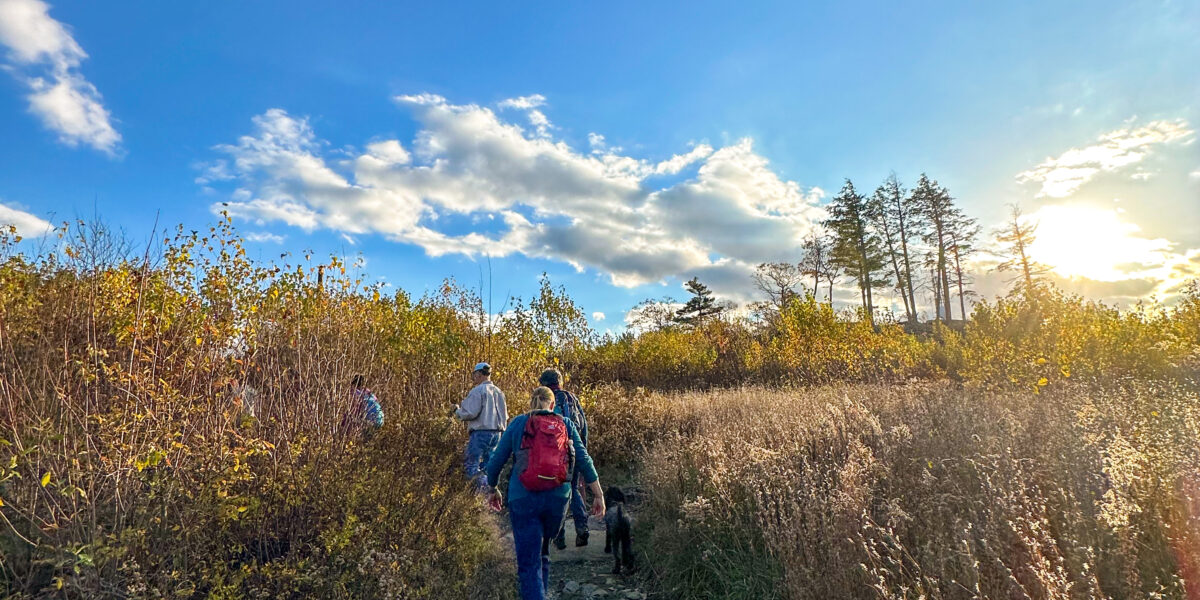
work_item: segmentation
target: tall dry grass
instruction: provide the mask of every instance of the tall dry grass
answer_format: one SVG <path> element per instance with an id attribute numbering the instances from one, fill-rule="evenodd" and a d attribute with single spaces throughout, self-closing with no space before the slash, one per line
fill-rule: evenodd
<path id="1" fill-rule="evenodd" d="M 650 576 L 666 598 L 1194 598 L 1200 591 L 1200 387 L 1128 382 L 1098 387 L 1077 386 L 1034 394 L 1028 391 L 998 393 L 946 384 L 835 386 L 789 391 L 756 388 L 676 395 L 649 394 L 637 400 L 650 413 L 643 421 L 660 433 L 645 457 L 643 480 L 649 500 L 643 508 L 640 541 Z M 632 418 L 623 422 L 632 444 L 646 434 Z"/>

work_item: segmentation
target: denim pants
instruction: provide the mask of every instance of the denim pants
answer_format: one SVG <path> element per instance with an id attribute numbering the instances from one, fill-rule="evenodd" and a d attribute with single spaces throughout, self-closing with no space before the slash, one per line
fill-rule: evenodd
<path id="1" fill-rule="evenodd" d="M 588 512 L 583 493 L 582 475 L 576 474 L 571 486 L 571 495 L 569 503 L 570 512 L 574 525 L 577 534 L 588 531 Z M 564 520 L 559 532 L 562 535 L 565 531 L 566 521 Z"/>
<path id="2" fill-rule="evenodd" d="M 468 479 L 476 480 L 481 488 L 486 486 L 488 482 L 484 481 L 483 471 L 493 451 L 497 446 L 501 436 L 500 432 L 492 431 L 471 431 L 465 453 L 465 474 Z"/>
<path id="3" fill-rule="evenodd" d="M 567 499 L 553 492 L 536 492 L 509 502 L 509 511 L 513 533 L 521 600 L 544 600 L 549 589 L 549 565 L 548 544 L 560 528 L 566 513 Z"/>

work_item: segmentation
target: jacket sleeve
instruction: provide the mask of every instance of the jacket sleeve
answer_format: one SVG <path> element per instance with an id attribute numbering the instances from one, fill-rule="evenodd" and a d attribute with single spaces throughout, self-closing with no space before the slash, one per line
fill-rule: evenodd
<path id="1" fill-rule="evenodd" d="M 509 420 L 506 402 L 506 398 L 503 392 L 498 390 L 499 398 L 499 405 L 503 420 L 502 426 L 506 428 Z"/>
<path id="2" fill-rule="evenodd" d="M 454 415 L 461 420 L 466 421 L 471 421 L 478 418 L 482 410 L 483 405 L 482 392 L 478 386 L 470 391 Z"/>
<path id="3" fill-rule="evenodd" d="M 504 432 L 497 446 L 493 451 L 489 460 L 485 468 L 488 480 L 488 484 L 492 487 L 497 487 L 502 469 L 512 455 L 514 446 L 513 437 L 520 434 L 520 432 L 513 433 L 517 430 L 518 421 L 515 419 Z"/>
<path id="4" fill-rule="evenodd" d="M 568 431 L 575 449 L 575 467 L 577 472 L 583 475 L 585 483 L 589 484 L 598 480 L 598 474 L 591 458 L 574 424 L 567 419 Z"/>

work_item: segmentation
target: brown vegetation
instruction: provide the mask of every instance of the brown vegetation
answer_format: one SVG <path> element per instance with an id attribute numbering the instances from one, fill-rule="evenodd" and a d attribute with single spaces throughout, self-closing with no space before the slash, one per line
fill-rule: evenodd
<path id="1" fill-rule="evenodd" d="M 513 586 L 492 525 L 458 473 L 463 434 L 444 414 L 467 389 L 469 367 L 481 358 L 492 363 L 500 387 L 519 397 L 547 363 L 564 367 L 589 406 L 593 454 L 606 472 L 641 473 L 652 496 L 638 537 L 662 591 L 677 597 L 1148 597 L 1181 597 L 1188 573 L 1196 573 L 1197 369 L 1200 362 L 1200 294 L 1193 286 L 1178 306 L 1120 310 L 1043 290 L 979 305 L 960 331 L 939 325 L 923 336 L 797 295 L 758 320 L 716 317 L 666 325 L 641 334 L 599 339 L 565 292 L 544 281 L 537 297 L 496 310 L 452 282 L 420 300 L 362 282 L 342 258 L 284 257 L 280 265 L 250 262 L 226 219 L 205 233 L 178 232 L 139 257 L 99 227 L 63 229 L 52 247 L 37 255 L 20 254 L 10 234 L 0 239 L 0 588 L 13 597 L 508 597 Z M 350 378 L 364 373 L 387 413 L 383 430 L 368 438 L 348 419 Z M 740 391 L 663 395 L 662 390 L 731 387 L 758 385 Z"/>

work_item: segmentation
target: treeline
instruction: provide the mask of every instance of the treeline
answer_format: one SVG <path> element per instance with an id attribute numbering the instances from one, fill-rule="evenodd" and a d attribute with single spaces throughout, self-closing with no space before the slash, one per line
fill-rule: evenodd
<path id="1" fill-rule="evenodd" d="M 922 173 L 915 187 L 908 191 L 893 173 L 869 195 L 860 193 L 849 179 L 828 205 L 828 218 L 818 223 L 802 241 L 798 262 L 765 262 L 757 265 L 752 284 L 767 299 L 752 306 L 762 318 L 778 312 L 792 299 L 809 295 L 833 305 L 837 284 L 852 282 L 859 292 L 859 302 L 870 325 L 893 310 L 879 306 L 878 294 L 887 290 L 900 297 L 902 311 L 896 320 L 914 330 L 923 316 L 920 306 L 932 307 L 931 322 L 963 321 L 969 317 L 972 279 L 971 261 L 979 253 L 982 230 L 976 219 L 965 214 L 947 188 Z M 1022 218 L 1019 206 L 1012 205 L 1010 219 L 990 235 L 1007 258 L 997 270 L 1017 272 L 1014 289 L 1032 287 L 1048 269 L 1036 263 L 1026 250 L 1034 242 L 1037 225 Z M 673 299 L 648 300 L 634 308 L 640 325 L 658 329 L 665 324 L 692 324 L 734 308 L 733 304 L 715 301 L 707 287 L 695 277 L 684 285 L 691 296 L 686 305 L 664 315 L 663 304 L 674 304 Z"/>
<path id="2" fill-rule="evenodd" d="M 800 292 L 820 296 L 823 281 L 826 301 L 832 303 L 835 284 L 843 277 L 856 283 L 867 320 L 874 322 L 877 306 L 876 293 L 881 290 L 893 290 L 902 299 L 904 323 L 915 324 L 920 317 L 918 292 L 925 292 L 931 299 L 934 320 L 952 320 L 956 296 L 959 319 L 966 319 L 970 274 L 965 267 L 976 252 L 980 228 L 977 221 L 964 213 L 944 186 L 922 174 L 914 188 L 908 192 L 893 173 L 869 195 L 861 194 L 849 179 L 828 206 L 829 217 L 804 239 L 799 263 L 778 262 L 759 264 L 755 277 L 756 286 L 778 307 L 791 295 Z"/>

